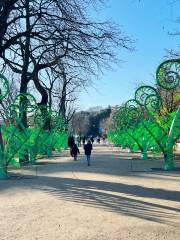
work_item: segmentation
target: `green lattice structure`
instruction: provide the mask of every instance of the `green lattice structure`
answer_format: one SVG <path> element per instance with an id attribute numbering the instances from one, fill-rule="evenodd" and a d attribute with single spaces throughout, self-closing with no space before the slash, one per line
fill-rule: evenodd
<path id="1" fill-rule="evenodd" d="M 113 123 L 109 132 L 109 137 L 114 143 L 123 147 L 124 148 L 128 147 L 133 152 L 140 150 L 142 154 L 142 159 L 146 160 L 148 151 L 158 154 L 162 153 L 164 157 L 164 170 L 169 170 L 174 169 L 173 148 L 180 135 L 180 108 L 179 106 L 176 112 L 167 114 L 163 116 L 158 116 L 162 108 L 162 100 L 158 92 L 154 87 L 148 86 L 140 86 L 135 92 L 134 99 L 127 101 L 124 107 L 120 109 L 113 119 Z M 173 60 L 164 61 L 158 68 L 156 74 L 157 85 L 163 89 L 170 90 L 179 88 L 180 76 L 180 60 Z"/>
<path id="2" fill-rule="evenodd" d="M 157 70 L 156 75 L 157 84 L 163 88 L 168 90 L 175 89 L 180 87 L 180 59 L 171 59 L 173 60 L 168 60 L 164 62 L 159 66 Z M 173 147 L 180 136 L 180 106 L 179 106 L 171 123 L 166 143 L 166 153 L 164 157 L 165 161 L 165 166 L 164 166 L 166 170 L 172 169 L 174 167 L 173 154 Z"/>
<path id="3" fill-rule="evenodd" d="M 33 95 L 26 93 L 28 94 L 18 94 L 15 98 L 12 104 L 7 108 L 6 113 L 7 123 L 0 126 L 0 178 L 8 178 L 7 170 L 9 165 L 19 168 L 24 164 L 35 164 L 37 159 L 38 155 L 52 156 L 52 150 L 61 151 L 61 149 L 66 147 L 67 139 L 67 135 L 65 130 L 65 126 L 64 122 L 60 116 L 56 113 L 52 111 L 49 107 L 45 106 L 39 106 L 36 104 L 36 100 Z M 9 85 L 7 79 L 2 75 L 0 75 L 1 79 L 1 83 L 0 100 L 1 101 L 8 95 Z M 29 128 L 24 126 L 23 121 L 24 116 L 27 116 Z"/>

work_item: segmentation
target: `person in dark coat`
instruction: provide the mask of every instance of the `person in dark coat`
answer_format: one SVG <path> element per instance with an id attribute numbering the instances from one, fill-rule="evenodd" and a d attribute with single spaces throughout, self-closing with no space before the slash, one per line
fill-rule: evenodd
<path id="1" fill-rule="evenodd" d="M 74 137 L 73 136 L 69 136 L 68 141 L 68 145 L 70 149 L 70 154 L 72 157 L 72 148 L 75 143 Z"/>
<path id="2" fill-rule="evenodd" d="M 81 137 L 79 135 L 77 138 L 78 147 L 82 146 L 81 145 Z"/>
<path id="3" fill-rule="evenodd" d="M 85 154 L 87 158 L 88 167 L 89 165 L 90 167 L 90 160 L 91 152 L 93 148 L 92 147 L 91 141 L 89 139 L 87 143 L 87 144 L 84 145 Z"/>
<path id="4" fill-rule="evenodd" d="M 92 145 L 94 142 L 94 138 L 95 137 L 91 136 L 91 141 Z"/>
<path id="5" fill-rule="evenodd" d="M 84 135 L 82 139 L 83 147 L 85 145 L 86 137 Z"/>
<path id="6" fill-rule="evenodd" d="M 74 157 L 74 161 L 77 161 L 77 154 L 81 154 L 80 153 L 79 149 L 76 144 L 74 144 L 71 150 L 72 156 Z"/>
<path id="7" fill-rule="evenodd" d="M 82 138 L 80 135 L 80 145 L 81 147 Z"/>

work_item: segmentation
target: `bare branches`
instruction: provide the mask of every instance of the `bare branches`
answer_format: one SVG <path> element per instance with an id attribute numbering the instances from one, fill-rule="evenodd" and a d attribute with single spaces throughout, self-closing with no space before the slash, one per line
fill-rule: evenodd
<path id="1" fill-rule="evenodd" d="M 116 49 L 121 47 L 132 51 L 132 42 L 130 38 L 124 35 L 116 25 L 110 22 L 96 22 L 92 21 L 88 14 L 89 6 L 94 7 L 98 3 L 102 4 L 103 0 L 22 0 L 11 0 L 7 1 L 1 1 L 0 8 L 0 21 L 3 17 L 2 26 L 0 30 L 0 56 L 2 64 L 6 63 L 6 70 L 10 69 L 19 75 L 19 79 L 21 79 L 20 92 L 26 92 L 28 88 L 28 84 L 32 80 L 35 86 L 42 96 L 41 104 L 54 104 L 54 99 L 58 99 L 58 111 L 66 118 L 66 110 L 69 104 L 75 101 L 77 92 L 84 87 L 86 87 L 91 80 L 91 76 L 96 75 L 106 67 L 110 66 L 112 62 L 117 62 Z M 8 10 L 5 2 L 10 4 Z"/>

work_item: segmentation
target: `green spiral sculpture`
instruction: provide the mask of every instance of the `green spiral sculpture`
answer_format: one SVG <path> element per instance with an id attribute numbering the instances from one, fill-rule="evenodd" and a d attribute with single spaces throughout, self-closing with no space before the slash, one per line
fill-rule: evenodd
<path id="1" fill-rule="evenodd" d="M 46 123 L 47 119 L 50 119 L 51 117 L 52 111 L 48 106 L 42 105 L 38 105 L 40 106 L 36 106 L 34 116 L 34 122 L 37 127 L 44 128 Z"/>
<path id="2" fill-rule="evenodd" d="M 14 104 L 11 104 L 7 107 L 6 112 L 6 116 L 8 120 L 13 121 L 17 120 L 19 117 L 19 106 Z"/>
<path id="3" fill-rule="evenodd" d="M 32 112 L 35 110 L 36 106 L 37 105 L 36 100 L 33 95 L 32 95 L 28 93 L 24 94 L 25 93 L 21 93 L 16 96 L 14 100 L 14 104 L 15 106 L 19 106 L 19 111 L 20 113 L 23 112 L 31 113 Z"/>
<path id="4" fill-rule="evenodd" d="M 170 59 L 172 60 L 163 61 L 165 62 L 161 63 L 157 69 L 156 74 L 156 78 L 157 84 L 163 88 L 168 90 L 173 89 L 174 89 L 179 86 L 180 82 L 180 59 Z"/>
<path id="5" fill-rule="evenodd" d="M 123 146 L 125 142 L 125 145 L 134 150 L 137 151 L 137 146 L 141 150 L 143 158 L 146 159 L 146 151 L 150 150 L 156 153 L 162 153 L 164 157 L 164 170 L 170 170 L 174 168 L 173 151 L 173 147 L 177 140 L 180 136 L 180 106 L 175 113 L 169 114 L 163 116 L 159 114 L 163 106 L 163 102 L 156 88 L 149 86 L 140 86 L 135 92 L 135 99 L 132 99 L 126 102 L 125 106 L 119 110 L 114 119 L 114 124 L 116 131 L 115 137 L 115 141 L 120 142 Z M 180 84 L 180 59 L 171 59 L 163 62 L 157 69 L 156 75 L 157 85 L 166 90 L 178 89 Z M 113 137 L 113 130 L 111 135 Z M 117 137 L 119 133 L 120 137 Z M 119 128 L 119 132 L 117 131 Z"/>
<path id="6" fill-rule="evenodd" d="M 9 83 L 7 79 L 1 74 L 0 75 L 0 101 L 1 101 L 6 97 L 9 92 Z"/>
<path id="7" fill-rule="evenodd" d="M 4 146 L 3 142 L 2 129 L 0 124 L 0 178 L 2 178 L 6 177 L 7 172 L 6 169 L 5 165 L 6 165 L 5 161 L 4 160 Z M 0 101 L 2 104 L 2 100 L 6 97 L 9 92 L 9 85 L 8 81 L 4 75 L 0 74 Z"/>
<path id="8" fill-rule="evenodd" d="M 157 91 L 154 87 L 148 86 L 142 86 L 138 88 L 135 93 L 135 99 L 140 105 L 145 107 L 145 109 L 149 112 L 157 112 L 160 108 L 162 104 L 161 98 L 160 97 Z"/>
<path id="9" fill-rule="evenodd" d="M 132 99 L 128 100 L 125 104 L 126 114 L 126 118 L 130 125 L 133 121 L 134 124 L 137 124 L 140 120 L 142 116 L 142 114 L 140 110 L 141 107 L 138 102 L 134 99 Z"/>
<path id="10" fill-rule="evenodd" d="M 9 121 L 12 122 L 20 124 L 23 129 L 25 127 L 23 126 L 22 125 L 22 119 L 25 113 L 26 113 L 28 118 L 31 118 L 31 115 L 33 115 L 37 105 L 36 104 L 36 100 L 31 94 L 25 93 L 27 94 L 18 94 L 15 98 L 12 104 L 10 104 L 6 110 L 6 116 Z"/>
<path id="11" fill-rule="evenodd" d="M 151 94 L 150 95 L 149 94 L 145 100 L 145 101 L 144 105 L 147 112 L 151 113 L 155 113 L 160 110 L 160 109 L 162 105 L 162 101 L 159 95 L 157 94 Z"/>
<path id="12" fill-rule="evenodd" d="M 180 59 L 170 59 L 172 60 L 163 61 L 165 62 L 161 63 L 157 69 L 156 74 L 156 80 L 158 85 L 164 89 L 169 90 L 175 89 L 179 87 L 180 85 Z M 173 156 L 173 147 L 176 141 L 180 136 L 180 105 L 177 110 L 174 118 L 172 122 L 168 136 L 167 143 L 167 149 L 165 157 L 165 164 L 164 169 L 169 170 L 173 169 L 174 165 Z"/>
<path id="13" fill-rule="evenodd" d="M 32 164 L 36 163 L 37 155 L 42 153 L 46 155 L 51 156 L 53 150 L 55 149 L 61 151 L 62 147 L 66 147 L 67 135 L 65 132 L 65 126 L 64 122 L 60 116 L 56 112 L 51 110 L 48 106 L 42 106 L 37 104 L 34 96 L 28 93 L 21 93 L 16 96 L 13 101 L 11 105 L 8 106 L 5 113 L 6 119 L 6 124 L 0 125 L 0 178 L 8 178 L 7 169 L 9 165 L 20 168 L 24 164 Z M 1 82 L 0 80 L 0 102 L 2 102 L 9 92 L 9 84 L 6 78 L 0 73 Z M 29 121 L 28 122 L 28 126 L 24 126 L 25 120 Z"/>
<path id="14" fill-rule="evenodd" d="M 146 89 L 142 87 L 138 93 L 139 98 L 141 101 L 141 105 L 136 99 L 132 99 L 128 101 L 127 101 L 125 105 L 127 114 L 127 119 L 129 120 L 130 130 L 131 128 L 131 133 L 129 133 L 127 132 L 131 138 L 134 142 L 135 146 L 134 144 L 133 149 L 135 149 L 137 152 L 137 146 L 141 153 L 142 159 L 145 160 L 148 158 L 147 150 L 148 148 L 148 142 L 146 138 L 147 133 L 146 129 L 142 132 L 138 130 L 145 126 L 143 126 L 144 112 L 144 108 L 143 104 L 145 101 L 145 97 L 148 98 L 147 91 L 143 91 Z M 142 95 L 139 94 L 142 93 Z"/>

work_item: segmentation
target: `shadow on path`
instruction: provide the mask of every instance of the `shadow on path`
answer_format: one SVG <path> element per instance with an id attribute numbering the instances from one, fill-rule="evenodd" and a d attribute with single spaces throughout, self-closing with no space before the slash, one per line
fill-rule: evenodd
<path id="1" fill-rule="evenodd" d="M 180 216 L 180 207 L 171 207 L 167 204 L 163 202 L 160 204 L 149 202 L 151 200 L 142 199 L 143 198 L 151 198 L 163 200 L 168 200 L 173 201 L 178 203 L 180 200 L 180 191 L 171 191 L 160 189 L 147 188 L 145 187 L 135 185 L 131 185 L 120 183 L 114 183 L 102 181 L 98 181 L 84 180 L 69 178 L 60 178 L 54 177 L 42 176 L 32 180 L 16 181 L 11 187 L 16 187 L 16 191 L 18 191 L 18 188 L 26 190 L 30 188 L 35 190 L 39 190 L 63 200 L 80 203 L 81 204 L 103 209 L 113 212 L 122 214 L 127 216 L 131 216 L 155 222 L 163 223 L 174 226 L 179 226 Z M 7 190 L 6 182 L 4 186 Z M 137 200 L 138 196 L 142 198 Z"/>
<path id="2" fill-rule="evenodd" d="M 16 181 L 11 180 L 5 181 L 6 180 L 0 182 L 0 189 L 1 193 L 9 188 L 15 189 L 15 191 L 21 190 L 25 191 L 29 189 L 35 190 L 39 190 L 63 200 L 79 203 L 83 205 L 89 206 L 124 215 L 161 223 L 168 224 L 174 226 L 179 226 L 180 218 L 180 206 L 178 206 L 180 201 L 180 191 L 173 191 L 162 189 L 151 188 L 139 185 L 132 185 L 124 183 L 120 183 L 97 180 L 88 180 L 78 179 L 75 172 L 105 174 L 130 177 L 130 161 L 126 160 L 120 160 L 119 157 L 109 154 L 104 154 L 98 155 L 94 154 L 93 164 L 89 169 L 86 165 L 86 163 L 82 156 L 78 162 L 69 161 L 63 162 L 59 162 L 50 166 L 43 165 L 39 167 L 39 177 L 31 179 Z M 70 172 L 69 177 L 54 176 L 50 173 L 62 172 Z M 159 201 L 160 199 L 162 204 L 151 202 L 151 199 Z M 168 206 L 170 200 L 176 207 Z M 72 171 L 74 174 L 74 178 L 72 178 Z M 144 179 L 147 176 L 143 176 Z"/>
<path id="3" fill-rule="evenodd" d="M 167 206 L 169 205 L 158 204 L 152 203 L 148 201 L 140 199 L 135 199 L 132 197 L 152 198 L 180 202 L 180 191 L 169 191 L 161 189 L 156 189 L 143 187 L 135 185 L 131 185 L 119 183 L 113 183 L 102 181 L 97 181 L 85 180 L 66 178 L 58 178 L 41 177 L 40 182 L 42 183 L 38 186 L 32 186 L 33 188 L 41 190 L 49 194 L 52 194 L 61 199 L 70 201 L 105 209 L 105 210 L 113 212 L 122 214 L 127 216 L 131 216 L 155 222 L 164 223 L 176 226 L 175 222 L 178 218 L 180 222 L 180 208 L 172 207 Z"/>

